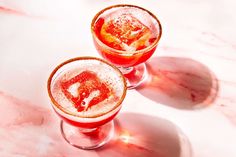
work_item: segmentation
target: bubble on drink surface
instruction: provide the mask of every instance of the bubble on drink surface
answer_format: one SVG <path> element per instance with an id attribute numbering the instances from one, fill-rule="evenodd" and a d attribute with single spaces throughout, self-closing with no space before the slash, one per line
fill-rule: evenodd
<path id="1" fill-rule="evenodd" d="M 77 61 L 64 65 L 61 71 L 57 71 L 58 75 L 54 79 L 52 83 L 52 94 L 54 98 L 63 110 L 68 113 L 81 117 L 96 117 L 102 115 L 111 111 L 117 107 L 118 103 L 122 97 L 124 92 L 124 82 L 123 78 L 118 70 L 114 70 L 114 68 L 100 61 L 92 59 L 82 60 Z M 94 72 L 101 82 L 105 84 L 112 92 L 107 98 L 100 102 L 90 107 L 88 106 L 89 102 L 100 95 L 100 92 L 105 92 L 98 90 L 92 90 L 92 92 L 88 94 L 88 96 L 82 101 L 80 105 L 86 108 L 79 113 L 77 108 L 73 105 L 76 105 L 66 97 L 64 93 L 60 84 L 63 82 L 70 80 L 75 77 L 84 72 L 85 71 L 89 71 Z M 68 92 L 72 92 L 70 94 L 74 96 L 78 96 L 79 94 L 80 84 L 77 82 L 72 84 L 69 88 Z M 87 86 L 90 87 L 92 88 L 92 86 Z M 80 93 L 83 94 L 85 93 Z"/>
<path id="2" fill-rule="evenodd" d="M 141 9 L 133 7 L 123 7 L 119 8 L 114 8 L 103 13 L 99 18 L 103 18 L 104 22 L 101 28 L 100 33 L 100 37 L 103 42 L 107 45 L 115 49 L 121 50 L 125 53 L 129 52 L 130 53 L 143 49 L 151 45 L 157 38 L 160 32 L 157 28 L 159 26 L 155 19 L 147 12 Z"/>

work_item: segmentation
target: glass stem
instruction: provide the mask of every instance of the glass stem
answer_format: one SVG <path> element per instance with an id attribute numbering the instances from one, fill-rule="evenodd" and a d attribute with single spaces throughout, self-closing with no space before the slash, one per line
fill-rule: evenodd
<path id="1" fill-rule="evenodd" d="M 134 68 L 132 67 L 118 67 L 121 72 L 125 75 L 125 74 L 129 74 L 132 70 L 133 71 Z"/>

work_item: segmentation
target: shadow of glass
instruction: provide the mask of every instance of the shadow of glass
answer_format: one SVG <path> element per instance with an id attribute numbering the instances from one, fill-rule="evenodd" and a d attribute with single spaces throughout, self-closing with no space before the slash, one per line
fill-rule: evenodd
<path id="1" fill-rule="evenodd" d="M 102 157 L 124 157 L 122 156 L 131 157 L 191 157 L 192 155 L 191 146 L 188 140 L 184 134 L 174 124 L 167 120 L 156 117 L 139 114 L 131 113 L 121 113 L 115 121 L 116 130 L 115 137 L 112 141 L 100 149 L 96 150 L 97 154 Z"/>
<path id="2" fill-rule="evenodd" d="M 218 82 L 215 76 L 207 67 L 200 63 L 194 60 L 186 58 L 168 57 L 159 57 L 155 58 L 151 58 L 147 63 L 147 67 L 149 74 L 149 78 L 147 82 L 136 90 L 143 95 L 152 100 L 165 105 L 180 109 L 186 109 L 190 110 L 202 108 L 209 106 L 214 100 L 217 94 L 218 90 Z"/>

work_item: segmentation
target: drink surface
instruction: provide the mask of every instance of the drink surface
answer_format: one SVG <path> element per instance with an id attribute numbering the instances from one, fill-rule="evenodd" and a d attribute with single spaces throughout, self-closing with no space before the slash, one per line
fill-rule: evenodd
<path id="1" fill-rule="evenodd" d="M 117 108 L 120 104 L 123 99 L 124 89 L 125 84 L 120 72 L 109 65 L 103 62 L 98 60 L 89 59 L 87 60 L 81 60 L 69 63 L 65 65 L 61 68 L 63 70 L 56 72 L 57 76 L 53 80 L 51 87 L 52 95 L 57 103 L 56 107 L 62 110 L 64 113 L 80 117 L 88 118 L 92 118 L 101 116 Z"/>
<path id="2" fill-rule="evenodd" d="M 159 31 L 156 28 L 156 23 L 152 16 L 145 11 L 138 8 L 132 7 L 121 7 L 119 8 L 111 9 L 111 11 L 108 11 L 99 16 L 97 20 L 94 25 L 94 30 L 97 37 L 106 45 L 117 50 L 124 51 L 123 53 L 130 54 L 135 53 L 135 51 L 143 49 L 151 45 L 157 40 Z"/>

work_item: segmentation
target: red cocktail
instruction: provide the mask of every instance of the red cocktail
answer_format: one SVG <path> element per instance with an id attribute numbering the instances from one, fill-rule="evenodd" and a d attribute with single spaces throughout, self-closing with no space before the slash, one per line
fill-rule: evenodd
<path id="1" fill-rule="evenodd" d="M 98 13 L 96 15 L 92 21 L 91 25 L 91 29 L 94 41 L 95 46 L 98 51 L 105 59 L 119 67 L 120 69 L 126 77 L 129 85 L 129 88 L 133 88 L 137 86 L 144 80 L 146 72 L 145 64 L 139 64 L 143 63 L 152 56 L 156 48 L 162 33 L 161 25 L 159 21 L 156 16 L 149 11 L 143 8 L 137 6 L 129 5 L 116 5 L 104 9 Z"/>
<path id="2" fill-rule="evenodd" d="M 61 131 L 63 136 L 66 140 L 68 142 L 74 146 L 84 149 L 91 149 L 99 147 L 107 142 L 111 137 L 113 127 L 113 123 L 108 123 L 113 119 L 120 109 L 121 105 L 126 93 L 126 85 L 122 73 L 115 67 L 100 59 L 92 57 L 80 57 L 71 59 L 57 66 L 50 76 L 48 82 L 48 92 L 51 99 L 53 108 L 62 119 L 61 124 Z"/>

